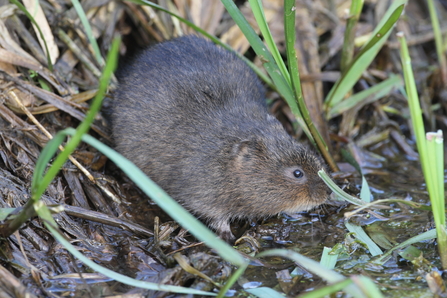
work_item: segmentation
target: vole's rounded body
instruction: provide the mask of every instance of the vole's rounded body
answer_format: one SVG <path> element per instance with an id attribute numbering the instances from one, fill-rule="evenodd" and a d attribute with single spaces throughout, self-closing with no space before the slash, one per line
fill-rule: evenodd
<path id="1" fill-rule="evenodd" d="M 330 192 L 316 172 L 325 167 L 317 156 L 291 138 L 276 119 L 268 113 L 265 104 L 265 91 L 259 80 L 249 67 L 233 53 L 196 36 L 186 36 L 155 45 L 139 54 L 124 67 L 119 74 L 120 84 L 112 104 L 111 121 L 116 149 L 140 168 L 172 197 L 197 216 L 205 220 L 225 239 L 233 238 L 229 225 L 230 220 L 245 219 L 253 220 L 271 216 L 283 211 L 294 212 L 310 209 L 324 202 Z"/>

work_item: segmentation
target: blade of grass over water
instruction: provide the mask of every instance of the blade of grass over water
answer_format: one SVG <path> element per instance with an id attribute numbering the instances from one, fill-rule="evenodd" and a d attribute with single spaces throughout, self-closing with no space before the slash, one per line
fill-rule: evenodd
<path id="1" fill-rule="evenodd" d="M 344 96 L 348 93 L 375 57 L 382 46 L 386 41 L 393 27 L 399 18 L 403 11 L 406 0 L 394 0 L 391 4 L 381 21 L 377 26 L 370 40 L 367 42 L 336 83 L 327 96 L 325 102 L 325 108 L 328 112 L 334 105 L 343 100 Z"/>
<path id="2" fill-rule="evenodd" d="M 278 256 L 286 258 L 292 260 L 296 262 L 303 268 L 313 274 L 317 275 L 323 279 L 330 283 L 337 283 L 345 280 L 347 278 L 342 275 L 332 270 L 328 270 L 328 269 L 322 266 L 317 262 L 298 253 L 290 250 L 280 249 L 273 249 L 268 251 L 263 252 L 257 255 L 257 258 L 260 258 L 270 256 Z M 368 297 L 364 293 L 359 286 L 351 284 L 344 288 L 345 292 L 355 297 Z"/>
<path id="3" fill-rule="evenodd" d="M 342 199 L 343 199 L 353 204 L 360 206 L 363 206 L 367 204 L 363 201 L 348 194 L 335 184 L 325 171 L 321 170 L 317 173 L 324 181 L 329 188 L 338 196 Z"/>
<path id="4" fill-rule="evenodd" d="M 249 289 L 245 290 L 245 291 L 260 298 L 284 298 L 284 295 L 270 288 L 266 287 L 260 287 L 258 288 Z"/>
<path id="5" fill-rule="evenodd" d="M 438 248 L 440 252 L 441 260 L 444 268 L 447 268 L 447 235 L 445 230 L 446 226 L 445 201 L 444 190 L 444 148 L 442 131 L 440 130 L 436 133 L 430 132 L 426 134 L 427 147 L 428 161 L 430 165 L 431 171 L 430 171 L 427 183 L 431 184 L 430 188 L 434 192 L 429 194 L 436 228 L 437 232 Z"/>
<path id="6" fill-rule="evenodd" d="M 361 188 L 360 199 L 366 203 L 370 203 L 372 198 L 372 196 L 370 188 L 360 166 L 351 153 L 352 151 L 353 153 L 353 144 L 352 142 L 348 144 L 348 146 L 350 151 L 343 149 L 342 148 L 341 153 L 344 159 L 356 169 L 360 174 L 362 178 L 362 183 Z"/>
<path id="7" fill-rule="evenodd" d="M 356 238 L 366 244 L 372 256 L 375 256 L 383 254 L 383 252 L 377 245 L 365 232 L 362 228 L 362 227 L 352 224 L 346 221 L 345 220 L 345 225 L 350 232 L 355 233 Z"/>
<path id="8" fill-rule="evenodd" d="M 226 296 L 225 295 L 230 289 L 237 281 L 243 274 L 247 268 L 249 263 L 247 262 L 238 268 L 230 277 L 226 282 L 225 284 L 220 290 L 217 296 L 217 298 L 221 298 Z"/>
<path id="9" fill-rule="evenodd" d="M 320 262 L 321 265 L 328 269 L 334 269 L 337 261 L 338 257 L 339 254 L 331 254 L 329 253 L 333 250 L 332 249 L 328 247 L 324 247 L 322 254 L 322 256 Z"/>
<path id="10" fill-rule="evenodd" d="M 398 32 L 397 36 L 401 46 L 401 56 L 405 82 L 406 90 L 412 123 L 423 172 L 431 202 L 434 219 L 438 237 L 438 249 L 441 259 L 442 267 L 447 270 L 447 237 L 445 234 L 445 215 L 444 180 L 442 134 L 433 138 L 435 143 L 426 142 L 424 125 L 422 117 L 422 111 L 419 103 L 419 99 L 416 87 L 406 40 L 402 32 Z M 435 144 L 436 142 L 440 143 L 440 146 Z M 431 152 L 427 151 L 431 148 Z"/>
<path id="11" fill-rule="evenodd" d="M 385 253 L 378 258 L 378 259 L 374 260 L 374 263 L 382 264 L 386 262 L 388 258 L 392 255 L 393 252 L 399 249 L 401 249 L 413 244 L 416 243 L 433 239 L 437 237 L 437 233 L 435 229 L 432 229 L 409 239 L 390 249 Z"/>
<path id="12" fill-rule="evenodd" d="M 291 83 L 292 89 L 294 93 L 296 103 L 307 126 L 320 152 L 333 171 L 339 171 L 338 167 L 331 154 L 330 153 L 327 145 L 313 123 L 303 97 L 299 75 L 298 61 L 295 49 L 295 9 L 296 11 L 295 0 L 286 0 L 284 3 L 284 25 L 286 44 L 287 60 L 290 73 Z"/>
<path id="13" fill-rule="evenodd" d="M 299 298 L 316 298 L 325 297 L 329 296 L 334 293 L 340 291 L 349 286 L 354 282 L 350 279 L 352 278 L 348 278 L 344 280 L 336 283 L 333 283 L 324 287 L 314 290 L 313 291 L 299 296 Z"/>

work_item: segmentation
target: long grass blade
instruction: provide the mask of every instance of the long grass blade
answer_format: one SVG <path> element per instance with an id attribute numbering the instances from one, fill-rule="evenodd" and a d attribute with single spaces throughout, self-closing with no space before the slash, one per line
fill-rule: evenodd
<path id="1" fill-rule="evenodd" d="M 372 256 L 375 256 L 383 254 L 383 252 L 377 245 L 366 233 L 360 226 L 355 225 L 345 221 L 345 225 L 350 232 L 355 233 L 356 238 L 366 244 Z"/>
<path id="2" fill-rule="evenodd" d="M 380 49 L 387 39 L 393 27 L 399 18 L 403 11 L 406 0 L 394 0 L 392 3 L 374 32 L 373 31 L 372 38 L 365 45 L 330 91 L 326 98 L 325 106 L 327 111 L 336 104 L 341 101 L 357 81 L 365 70 L 370 64 L 377 54 Z"/>
<path id="3" fill-rule="evenodd" d="M 332 270 L 328 270 L 328 269 L 322 266 L 317 262 L 298 253 L 290 250 L 278 249 L 274 249 L 267 251 L 263 252 L 257 255 L 258 258 L 269 256 L 278 256 L 293 260 L 306 270 L 314 274 L 319 276 L 323 279 L 330 283 L 337 283 L 342 281 L 346 279 L 344 276 Z M 347 293 L 356 297 L 367 297 L 358 286 L 351 284 L 344 288 Z"/>
<path id="4" fill-rule="evenodd" d="M 441 212 L 445 209 L 444 186 L 443 153 L 437 153 L 437 150 L 443 151 L 442 145 L 436 150 L 435 143 L 427 142 L 425 138 L 425 131 L 419 99 L 415 83 L 414 75 L 412 70 L 410 57 L 406 40 L 402 32 L 397 34 L 401 47 L 401 56 L 406 88 L 406 92 L 408 96 L 408 103 L 410 110 L 411 119 L 424 176 L 432 205 L 435 224 L 438 232 L 438 250 L 440 255 L 443 268 L 447 269 L 447 237 L 445 234 L 445 212 Z M 439 138 L 435 137 L 442 144 L 442 133 Z M 428 145 L 433 152 L 428 152 Z M 435 160 L 438 155 L 441 160 Z M 442 168 L 440 166 L 441 162 Z"/>
<path id="5" fill-rule="evenodd" d="M 265 68 L 269 74 L 277 88 L 278 91 L 288 104 L 304 132 L 311 142 L 315 144 L 315 141 L 303 118 L 299 109 L 295 101 L 295 97 L 291 87 L 283 76 L 273 57 L 257 34 L 250 25 L 232 0 L 221 0 L 228 12 L 244 34 L 255 52 L 261 59 Z"/>
<path id="6" fill-rule="evenodd" d="M 267 23 L 263 8 L 262 7 L 262 2 L 259 0 L 249 0 L 250 5 L 254 16 L 264 39 L 271 53 L 283 76 L 286 80 L 289 85 L 291 84 L 290 79 L 289 73 L 287 69 L 279 51 L 273 39 L 273 37 Z M 294 12 L 291 13 L 294 15 Z"/>
<path id="7" fill-rule="evenodd" d="M 295 46 L 295 0 L 286 0 L 284 3 L 284 26 L 286 42 L 287 59 L 288 67 L 289 67 L 291 83 L 296 103 L 297 104 L 304 121 L 313 137 L 313 139 L 320 152 L 329 165 L 332 170 L 337 171 L 338 167 L 328 149 L 327 145 L 319 132 L 316 128 L 311 118 L 302 94 L 300 78 L 299 77 L 298 60 L 296 55 Z"/>
<path id="8" fill-rule="evenodd" d="M 354 42 L 355 36 L 356 28 L 363 6 L 363 0 L 352 0 L 350 8 L 349 15 L 347 19 L 345 32 L 343 46 L 342 50 L 341 67 L 342 74 L 351 62 L 353 57 L 355 44 Z"/>
<path id="9" fill-rule="evenodd" d="M 447 84 L 447 63 L 444 51 L 443 50 L 443 38 L 438 17 L 436 8 L 433 0 L 427 0 L 427 3 L 429 10 L 430 17 L 433 29 L 434 36 L 437 56 L 440 66 L 442 77 L 443 84 Z"/>
<path id="10" fill-rule="evenodd" d="M 76 11 L 83 26 L 84 26 L 85 32 L 92 48 L 96 59 L 100 66 L 104 66 L 105 63 L 100 51 L 99 47 L 93 34 L 93 31 L 91 27 L 87 17 L 79 1 L 80 0 L 71 0 L 72 4 Z"/>

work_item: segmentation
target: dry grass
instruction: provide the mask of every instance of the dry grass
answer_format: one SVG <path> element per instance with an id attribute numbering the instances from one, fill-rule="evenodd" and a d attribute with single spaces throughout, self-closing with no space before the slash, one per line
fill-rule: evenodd
<path id="1" fill-rule="evenodd" d="M 23 0 L 24 4 L 34 17 L 41 30 L 49 51 L 48 56 L 55 69 L 50 71 L 44 43 L 30 21 L 15 5 L 0 0 L 0 208 L 21 207 L 29 197 L 29 187 L 36 159 L 49 138 L 63 128 L 76 126 L 85 116 L 89 101 L 95 94 L 102 67 L 102 59 L 95 57 L 84 28 L 70 2 L 54 0 L 36 2 Z M 46 204 L 66 204 L 66 211 L 54 215 L 66 237 L 76 244 L 83 253 L 100 264 L 151 281 L 213 289 L 211 285 L 174 265 L 171 253 L 178 250 L 184 253 L 198 270 L 218 281 L 225 281 L 231 269 L 212 255 L 202 253 L 208 250 L 177 231 L 175 224 L 162 217 L 160 226 L 154 224 L 154 216 L 162 216 L 156 206 L 150 205 L 125 177 L 92 148 L 82 144 L 43 197 Z M 351 1 L 297 1 L 297 48 L 305 98 L 318 127 L 328 142 L 331 134 L 335 153 L 348 143 L 361 153 L 370 148 L 380 148 L 389 159 L 401 156 L 416 156 L 408 141 L 409 136 L 406 103 L 398 93 L 392 93 L 379 100 L 362 104 L 329 121 L 321 117 L 322 104 L 329 85 L 339 77 L 339 54 L 342 47 L 344 26 L 344 13 Z M 78 297 L 88 293 L 93 297 L 99 288 L 107 295 L 132 290 L 113 283 L 106 284 L 103 277 L 91 273 L 69 255 L 35 219 L 1 243 L 0 289 L 12 297 L 54 296 L 73 291 Z M 191 29 L 163 13 L 128 2 L 107 1 L 84 1 L 83 8 L 87 15 L 102 56 L 106 55 L 114 35 L 124 35 L 121 54 L 132 53 L 140 47 L 184 34 L 193 33 Z M 420 93 L 428 126 L 446 126 L 446 92 L 437 67 L 432 33 L 424 1 L 411 1 L 406 10 L 407 17 L 398 22 L 397 29 L 406 33 L 411 49 Z M 159 1 L 159 3 L 217 36 L 243 54 L 250 48 L 248 42 L 217 0 Z M 355 87 L 356 91 L 370 88 L 400 70 L 396 39 L 392 38 Z M 264 0 L 265 12 L 277 44 L 283 46 L 282 0 Z M 369 32 L 385 10 L 384 1 L 378 1 L 376 5 L 368 4 L 357 30 L 358 38 Z M 268 97 L 273 101 L 272 110 L 292 133 L 300 133 L 293 130 L 293 115 L 276 93 L 271 92 Z M 106 143 L 110 142 L 107 126 L 99 114 L 90 132 Z M 255 26 L 247 4 L 242 4 L 241 10 Z M 98 287 L 87 287 L 85 282 L 95 282 Z M 445 21 L 445 10 L 441 8 L 440 13 Z M 262 61 L 255 57 L 254 62 L 260 66 Z M 154 228 L 158 237 L 152 237 Z M 445 22 L 440 25 L 446 31 Z"/>

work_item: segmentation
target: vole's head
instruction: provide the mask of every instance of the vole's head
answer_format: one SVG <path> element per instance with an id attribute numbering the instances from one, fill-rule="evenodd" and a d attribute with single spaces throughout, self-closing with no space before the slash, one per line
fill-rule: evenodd
<path id="1" fill-rule="evenodd" d="M 233 180 L 241 192 L 240 199 L 241 208 L 246 208 L 246 213 L 261 214 L 268 216 L 281 212 L 292 213 L 311 209 L 325 202 L 330 194 L 330 190 L 318 175 L 319 170 L 326 170 L 326 166 L 319 157 L 309 149 L 299 144 L 286 134 L 281 133 L 276 135 L 256 137 L 249 140 L 242 140 L 233 146 Z M 249 200 L 253 201 L 244 203 Z"/>

